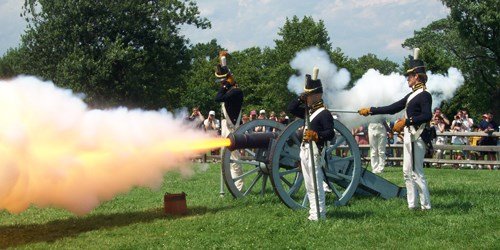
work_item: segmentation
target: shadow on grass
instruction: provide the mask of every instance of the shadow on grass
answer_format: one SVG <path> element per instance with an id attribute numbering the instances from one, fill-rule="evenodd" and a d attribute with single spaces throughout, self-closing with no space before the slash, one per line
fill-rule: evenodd
<path id="1" fill-rule="evenodd" d="M 370 211 L 355 212 L 351 211 L 340 211 L 336 210 L 338 211 L 327 211 L 326 216 L 327 218 L 340 219 L 356 219 L 370 217 L 374 213 Z"/>
<path id="2" fill-rule="evenodd" d="M 430 189 L 431 195 L 445 196 L 456 197 L 462 197 L 474 195 L 480 195 L 484 196 L 484 195 L 488 196 L 495 197 L 498 195 L 498 190 L 494 189 L 495 188 L 487 189 L 483 189 L 474 191 L 474 193 L 469 192 L 469 190 L 451 189 L 434 188 L 436 189 Z"/>
<path id="3" fill-rule="evenodd" d="M 52 221 L 42 224 L 32 224 L 20 225 L 0 226 L 0 248 L 16 247 L 31 243 L 46 242 L 54 242 L 61 239 L 69 237 L 74 237 L 83 233 L 92 231 L 126 226 L 138 223 L 148 223 L 159 219 L 168 220 L 175 220 L 187 217 L 215 213 L 228 208 L 228 207 L 209 208 L 205 207 L 190 207 L 187 215 L 183 216 L 176 216 L 166 215 L 162 208 L 155 209 L 144 211 L 138 211 L 125 213 L 109 214 L 103 214 L 91 215 L 83 217 L 73 217 L 65 219 Z"/>
<path id="4" fill-rule="evenodd" d="M 444 203 L 437 203 L 433 204 L 433 208 L 436 209 L 442 210 L 446 213 L 452 214 L 459 213 L 457 214 L 469 213 L 470 211 L 474 206 L 472 202 L 468 201 L 452 201 L 454 202 Z"/>
<path id="5" fill-rule="evenodd" d="M 464 194 L 464 192 L 463 190 L 451 189 L 435 188 L 430 190 L 432 196 L 433 195 L 444 197 L 448 196 L 455 197 L 460 196 Z"/>

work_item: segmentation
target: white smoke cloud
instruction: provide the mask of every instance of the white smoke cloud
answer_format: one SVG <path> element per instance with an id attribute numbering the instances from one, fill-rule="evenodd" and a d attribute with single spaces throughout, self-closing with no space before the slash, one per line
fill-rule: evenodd
<path id="1" fill-rule="evenodd" d="M 433 107 L 436 107 L 440 105 L 442 101 L 450 99 L 454 94 L 457 89 L 464 83 L 464 78 L 462 74 L 458 69 L 452 67 L 448 69 L 448 74 L 446 75 L 433 74 L 429 70 L 427 73 L 428 77 L 428 81 L 426 85 L 428 89 L 428 91 L 432 94 L 433 98 Z"/>
<path id="2" fill-rule="evenodd" d="M 318 78 L 322 81 L 325 92 L 334 92 L 338 90 L 341 90 L 346 87 L 350 80 L 350 73 L 344 68 L 340 69 L 334 64 L 330 62 L 328 54 L 326 52 L 315 47 L 311 47 L 311 48 L 298 52 L 295 57 L 290 63 L 291 67 L 299 71 L 299 75 L 295 75 L 291 76 L 288 82 L 288 87 L 290 91 L 298 94 L 304 91 L 305 78 L 305 74 L 312 74 L 313 66 L 317 66 L 320 69 Z M 332 83 L 330 84 L 325 84 L 325 82 Z"/>
<path id="3" fill-rule="evenodd" d="M 295 57 L 290 63 L 291 67 L 299 71 L 299 75 L 290 77 L 288 84 L 289 90 L 298 94 L 302 92 L 304 87 L 305 74 L 312 74 L 312 70 L 314 66 L 319 67 L 319 78 L 322 82 L 324 90 L 324 101 L 329 109 L 348 111 L 356 111 L 362 107 L 385 106 L 399 100 L 411 91 L 407 84 L 406 77 L 398 73 L 392 73 L 389 75 L 383 75 L 378 71 L 370 68 L 354 85 L 350 90 L 344 90 L 350 80 L 350 73 L 344 68 L 340 69 L 331 61 L 327 53 L 315 47 L 311 47 L 297 53 Z M 431 74 L 433 72 L 427 71 L 428 81 L 426 85 L 433 98 L 433 107 L 439 106 L 442 101 L 448 99 L 453 96 L 454 92 L 464 83 L 464 78 L 459 70 L 455 68 L 450 68 L 447 75 Z M 357 114 L 339 113 L 340 121 L 349 127 L 353 127 L 383 119 L 395 120 L 404 115 L 401 113 L 392 115 L 362 117 Z"/>
<path id="4" fill-rule="evenodd" d="M 186 160 L 205 149 L 219 147 L 221 142 L 198 130 L 194 130 L 185 125 L 181 119 L 174 119 L 173 115 L 165 111 L 157 112 L 119 108 L 111 110 L 89 110 L 86 104 L 69 90 L 57 88 L 50 82 L 44 82 L 33 77 L 19 77 L 9 81 L 0 81 L 0 208 L 16 213 L 23 211 L 32 204 L 42 207 L 53 206 L 67 209 L 77 214 L 85 214 L 97 206 L 100 202 L 109 200 L 117 194 L 126 192 L 135 186 L 157 188 L 161 185 L 164 173 L 169 170 L 185 171 Z"/>

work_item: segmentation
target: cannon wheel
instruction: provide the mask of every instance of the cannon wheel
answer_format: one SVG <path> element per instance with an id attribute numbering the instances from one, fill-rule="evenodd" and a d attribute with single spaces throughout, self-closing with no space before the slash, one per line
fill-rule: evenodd
<path id="1" fill-rule="evenodd" d="M 303 183 L 303 177 L 301 171 L 299 152 L 300 152 L 300 142 L 298 130 L 304 125 L 304 120 L 300 119 L 295 121 L 288 126 L 279 137 L 272 150 L 271 157 L 271 179 L 275 192 L 284 203 L 289 207 L 293 209 L 298 209 L 307 207 L 308 201 Z M 328 205 L 331 196 L 335 197 L 333 200 L 335 205 L 345 205 L 350 199 L 355 192 L 360 180 L 361 166 L 361 160 L 359 148 L 349 129 L 339 121 L 335 119 L 334 128 L 336 135 L 325 150 L 326 165 L 324 171 L 328 185 L 332 190 L 332 195 L 326 196 Z"/>
<path id="2" fill-rule="evenodd" d="M 266 187 L 269 177 L 269 168 L 262 159 L 258 159 L 259 151 L 258 149 L 249 148 L 239 151 L 244 153 L 239 160 L 231 159 L 231 151 L 224 149 L 222 156 L 222 168 L 223 176 L 226 186 L 231 194 L 236 198 L 240 198 L 250 194 L 260 193 L 262 195 L 265 193 Z M 275 121 L 266 119 L 267 120 L 257 120 L 251 121 L 240 126 L 233 134 L 246 134 L 257 133 L 253 130 L 259 126 L 264 126 L 272 128 L 277 132 L 281 132 L 285 127 L 284 125 Z M 231 163 L 238 163 L 242 167 L 243 175 L 233 177 L 231 173 Z M 234 183 L 241 179 L 244 183 L 243 190 L 239 190 Z M 262 153 L 263 151 L 267 152 L 267 149 L 260 149 Z"/>

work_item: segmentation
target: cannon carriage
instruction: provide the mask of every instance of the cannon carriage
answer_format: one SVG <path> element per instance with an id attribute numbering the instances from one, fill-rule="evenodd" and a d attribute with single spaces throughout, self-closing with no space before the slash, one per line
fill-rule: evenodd
<path id="1" fill-rule="evenodd" d="M 267 185 L 271 184 L 274 192 L 285 205 L 293 209 L 298 209 L 307 207 L 308 202 L 302 176 L 299 156 L 302 131 L 304 120 L 298 119 L 286 126 L 271 120 L 255 120 L 244 124 L 229 136 L 232 145 L 222 152 L 222 170 L 224 181 L 228 190 L 236 199 L 250 195 L 263 195 L 271 189 Z M 327 197 L 327 205 L 345 206 L 354 195 L 374 195 L 387 199 L 395 197 L 405 197 L 406 193 L 405 189 L 394 184 L 362 167 L 360 151 L 356 142 L 349 129 L 338 120 L 334 120 L 335 138 L 324 148 L 325 160 L 326 164 L 323 170 L 325 174 L 325 182 L 332 191 Z M 231 164 L 239 164 L 242 169 L 242 174 L 236 177 L 231 172 Z M 237 159 L 232 159 L 231 154 L 232 150 L 237 150 L 242 155 Z M 236 184 L 239 180 L 243 181 L 242 190 L 238 189 Z M 264 132 L 256 132 L 256 128 L 263 128 Z"/>

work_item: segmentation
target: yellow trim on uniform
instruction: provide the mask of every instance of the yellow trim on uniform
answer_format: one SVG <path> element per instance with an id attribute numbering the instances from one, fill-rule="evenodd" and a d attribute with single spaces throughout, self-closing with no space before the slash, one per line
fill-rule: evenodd
<path id="1" fill-rule="evenodd" d="M 425 66 L 418 66 L 416 67 L 415 67 L 406 71 L 406 73 L 410 73 L 417 69 L 418 68 L 425 68 Z"/>
<path id="2" fill-rule="evenodd" d="M 426 89 L 426 85 L 425 84 L 421 82 L 417 82 L 413 87 L 412 90 L 415 91 L 422 88 L 425 90 Z"/>
<path id="3" fill-rule="evenodd" d="M 304 86 L 304 91 L 308 93 L 311 92 L 312 92 L 322 87 L 318 87 L 313 89 L 306 89 Z"/>
<path id="4" fill-rule="evenodd" d="M 227 77 L 227 76 L 229 73 L 224 74 L 220 75 L 216 73 L 218 72 L 216 72 L 214 73 L 217 78 L 223 78 Z"/>

